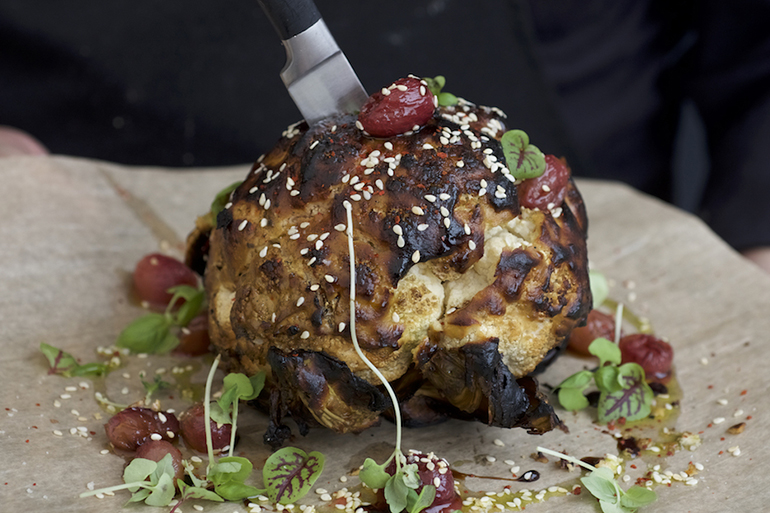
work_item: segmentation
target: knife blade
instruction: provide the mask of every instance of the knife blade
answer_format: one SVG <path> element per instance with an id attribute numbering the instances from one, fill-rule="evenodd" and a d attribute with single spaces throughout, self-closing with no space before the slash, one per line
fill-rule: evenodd
<path id="1" fill-rule="evenodd" d="M 287 61 L 280 75 L 290 95 L 308 124 L 312 125 L 333 114 L 357 111 L 369 97 L 345 56 L 338 46 L 312 0 L 258 0 L 261 6 L 281 38 L 287 54 Z"/>

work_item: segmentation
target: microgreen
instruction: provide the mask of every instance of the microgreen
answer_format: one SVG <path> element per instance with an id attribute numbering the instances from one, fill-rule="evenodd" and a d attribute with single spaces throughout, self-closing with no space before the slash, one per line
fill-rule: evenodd
<path id="1" fill-rule="evenodd" d="M 276 503 L 285 504 L 293 503 L 307 493 L 320 475 L 323 469 L 325 459 L 323 454 L 314 451 L 308 454 L 300 449 L 292 447 L 287 447 L 278 450 L 269 457 L 263 469 L 263 477 L 264 483 L 267 488 L 267 496 Z"/>
<path id="2" fill-rule="evenodd" d="M 597 468 L 578 459 L 564 454 L 541 447 L 537 447 L 537 451 L 562 459 L 589 470 L 591 473 L 581 479 L 581 483 L 594 497 L 598 499 L 603 513 L 633 513 L 639 508 L 652 503 L 657 499 L 656 493 L 644 487 L 636 485 L 625 491 L 620 488 L 615 478 L 615 474 L 610 469 L 603 467 Z"/>
<path id="3" fill-rule="evenodd" d="M 446 82 L 445 76 L 440 75 L 433 78 L 423 78 L 428 85 L 428 88 L 435 97 L 437 98 L 439 106 L 452 106 L 458 103 L 457 97 L 451 93 L 447 92 L 441 92 Z"/>
<path id="4" fill-rule="evenodd" d="M 145 406 L 150 404 L 152 395 L 161 389 L 171 387 L 170 383 L 163 381 L 160 375 L 156 374 L 152 382 L 149 382 L 142 379 L 141 381 L 145 389 L 146 393 L 144 400 Z"/>
<path id="5" fill-rule="evenodd" d="M 235 442 L 236 430 L 238 411 L 238 404 L 240 400 L 248 401 L 256 398 L 263 389 L 265 380 L 265 372 L 260 372 L 254 376 L 250 377 L 240 373 L 231 373 L 225 376 L 223 391 L 215 406 L 210 412 L 211 418 L 219 424 L 232 424 L 229 456 L 232 456 Z"/>
<path id="6" fill-rule="evenodd" d="M 421 484 L 416 464 L 405 464 L 406 459 L 401 450 L 401 433 L 402 425 L 399 404 L 395 393 L 387 380 L 373 363 L 362 352 L 356 334 L 356 319 L 355 256 L 353 240 L 353 230 L 352 205 L 346 200 L 343 204 L 347 214 L 347 226 L 348 246 L 350 258 L 350 327 L 351 337 L 355 351 L 362 360 L 378 378 L 386 389 L 393 404 L 396 428 L 396 445 L 394 451 L 385 463 L 380 465 L 370 458 L 366 459 L 359 474 L 361 482 L 373 489 L 384 489 L 385 498 L 391 513 L 399 513 L 405 510 L 409 513 L 418 513 L 429 506 L 435 498 L 436 487 L 432 485 L 425 485 L 418 496 L 416 490 Z M 392 476 L 386 470 L 392 461 L 396 467 Z"/>
<path id="7" fill-rule="evenodd" d="M 230 199 L 232 193 L 243 181 L 238 181 L 231 184 L 218 192 L 211 204 L 210 213 L 210 217 L 211 223 L 215 225 L 217 216 L 220 211 L 224 209 L 225 206 Z"/>
<path id="8" fill-rule="evenodd" d="M 81 365 L 77 361 L 71 354 L 43 342 L 40 345 L 40 350 L 49 362 L 49 369 L 48 374 L 57 374 L 65 377 L 86 376 L 100 376 L 106 374 L 110 369 L 110 365 L 106 363 L 100 363 L 94 362 Z"/>
<path id="9" fill-rule="evenodd" d="M 589 273 L 589 282 L 593 300 L 593 308 L 599 308 L 609 296 L 609 282 L 603 274 L 597 271 L 591 270 Z"/>
<path id="10" fill-rule="evenodd" d="M 631 421 L 646 418 L 650 414 L 653 393 L 646 381 L 643 368 L 634 362 L 621 365 L 621 353 L 617 345 L 606 338 L 596 338 L 589 347 L 589 352 L 600 359 L 600 366 L 594 371 L 582 370 L 565 379 L 558 387 L 558 400 L 565 409 L 572 411 L 583 409 L 589 404 L 583 393 L 593 381 L 600 393 L 598 408 L 598 420 L 603 423 L 622 418 Z"/>
<path id="11" fill-rule="evenodd" d="M 143 501 L 147 504 L 153 506 L 165 506 L 169 505 L 175 494 L 174 477 L 175 473 L 171 454 L 167 454 L 158 462 L 142 458 L 136 458 L 125 468 L 123 478 L 125 484 L 90 491 L 82 493 L 79 497 L 87 497 L 101 493 L 117 491 L 123 489 L 128 489 L 133 494 L 128 502 L 139 502 Z"/>
<path id="12" fill-rule="evenodd" d="M 166 353 L 174 349 L 179 343 L 179 339 L 173 328 L 180 328 L 185 326 L 203 310 L 205 302 L 205 291 L 188 285 L 178 285 L 167 290 L 173 295 L 164 313 L 149 313 L 133 321 L 121 332 L 116 343 L 118 347 L 126 348 L 135 353 Z M 176 305 L 182 300 L 181 305 Z"/>
<path id="13" fill-rule="evenodd" d="M 529 137 L 523 130 L 509 130 L 504 133 L 500 140 L 506 161 L 508 167 L 514 177 L 519 180 L 535 178 L 540 176 L 545 172 L 546 166 L 544 154 L 535 146 L 529 143 Z"/>

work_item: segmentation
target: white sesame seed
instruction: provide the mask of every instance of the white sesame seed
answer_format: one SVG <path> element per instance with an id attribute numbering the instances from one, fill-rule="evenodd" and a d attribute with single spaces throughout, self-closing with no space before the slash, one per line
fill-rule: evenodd
<path id="1" fill-rule="evenodd" d="M 262 259 L 263 258 L 267 255 L 268 249 L 268 247 L 266 246 L 260 250 L 259 255 Z"/>
<path id="2" fill-rule="evenodd" d="M 393 150 L 393 146 L 391 142 L 390 141 L 386 141 L 384 144 L 384 147 L 389 150 Z"/>
<path id="3" fill-rule="evenodd" d="M 161 423 L 165 424 L 167 421 L 167 417 L 162 413 L 164 412 L 158 412 L 158 417 L 161 422 Z"/>
<path id="4" fill-rule="evenodd" d="M 345 230 L 346 227 L 345 224 L 340 223 L 340 224 L 335 225 L 334 229 L 341 232 Z"/>
<path id="5" fill-rule="evenodd" d="M 486 459 L 487 461 L 491 463 L 492 463 L 496 462 L 496 458 L 494 456 L 488 455 L 487 454 Z"/>
<path id="6" fill-rule="evenodd" d="M 334 283 L 335 281 L 335 277 L 328 274 L 327 274 L 324 276 L 325 280 L 329 283 Z"/>
<path id="7" fill-rule="evenodd" d="M 714 418 L 712 422 L 715 424 L 720 424 L 724 422 L 725 420 L 725 418 L 723 417 L 716 417 L 718 418 Z"/>
<path id="8" fill-rule="evenodd" d="M 356 120 L 355 125 L 359 130 L 364 130 L 364 128 L 360 121 L 358 120 Z"/>
<path id="9" fill-rule="evenodd" d="M 425 143 L 422 148 L 425 150 L 429 150 L 434 149 L 434 147 L 428 143 Z"/>
<path id="10" fill-rule="evenodd" d="M 401 226 L 397 224 L 395 225 L 394 225 L 392 229 L 395 234 L 399 235 L 403 235 L 403 231 Z"/>
<path id="11" fill-rule="evenodd" d="M 314 284 L 309 287 L 309 289 L 312 291 L 317 291 L 320 287 L 320 285 L 316 284 Z"/>
<path id="12" fill-rule="evenodd" d="M 448 217 L 450 214 L 449 210 L 446 207 L 442 206 L 440 208 L 440 212 L 443 217 Z"/>
<path id="13" fill-rule="evenodd" d="M 388 96 L 390 94 L 390 90 L 386 88 L 382 88 L 381 91 L 381 92 L 384 96 Z"/>
<path id="14" fill-rule="evenodd" d="M 380 190 L 384 190 L 384 185 L 381 179 L 377 179 L 375 182 L 375 184 Z"/>
<path id="15" fill-rule="evenodd" d="M 362 197 L 362 196 L 358 194 L 354 194 L 350 196 L 352 200 L 356 201 L 360 201 Z"/>
<path id="16" fill-rule="evenodd" d="M 708 365 L 708 359 L 704 357 L 703 356 L 700 360 L 701 365 Z"/>
<path id="17" fill-rule="evenodd" d="M 158 441 L 162 440 L 162 435 L 161 435 L 157 433 L 153 433 L 150 437 L 152 441 Z"/>
<path id="18" fill-rule="evenodd" d="M 469 240 L 468 245 L 470 250 L 472 250 L 472 251 L 476 249 L 476 244 L 473 240 Z"/>
<path id="19" fill-rule="evenodd" d="M 327 501 L 327 502 L 332 500 L 332 498 L 328 493 L 324 493 L 323 495 L 322 493 L 320 499 L 323 501 Z"/>
<path id="20" fill-rule="evenodd" d="M 267 218 L 262 218 L 260 222 L 260 227 L 264 228 L 265 227 L 268 225 L 268 221 Z"/>
<path id="21" fill-rule="evenodd" d="M 243 220 L 239 225 L 238 227 L 238 231 L 243 231 L 248 224 L 248 220 Z"/>
<path id="22" fill-rule="evenodd" d="M 300 254 L 304 256 L 305 255 L 310 251 L 309 248 L 303 248 L 300 250 Z"/>
<path id="23" fill-rule="evenodd" d="M 461 160 L 460 160 L 456 162 L 456 167 L 460 168 L 464 167 L 464 162 Z"/>
<path id="24" fill-rule="evenodd" d="M 414 263 L 418 263 L 420 260 L 420 254 L 419 250 L 418 250 L 414 252 L 411 258 Z"/>
<path id="25" fill-rule="evenodd" d="M 501 447 L 505 446 L 505 444 L 502 440 L 498 439 L 496 439 L 492 442 L 497 446 Z"/>
<path id="26" fill-rule="evenodd" d="M 296 306 L 299 307 L 305 302 L 305 297 L 303 296 L 299 298 L 296 303 Z"/>
<path id="27" fill-rule="evenodd" d="M 303 331 L 301 335 L 301 339 L 306 339 L 310 337 L 310 335 L 309 331 L 305 330 L 306 331 Z"/>
<path id="28" fill-rule="evenodd" d="M 321 142 L 317 140 L 315 141 L 314 141 L 310 144 L 309 149 L 313 149 Z"/>
<path id="29" fill-rule="evenodd" d="M 403 92 L 407 91 L 408 87 L 402 84 L 400 84 L 396 86 L 398 90 Z"/>
<path id="30" fill-rule="evenodd" d="M 451 223 L 451 221 L 449 217 L 445 217 L 443 220 L 443 222 L 444 226 L 448 229 L 450 227 Z"/>
<path id="31" fill-rule="evenodd" d="M 410 209 L 413 214 L 421 216 L 424 215 L 424 212 L 422 208 L 418 206 L 414 206 Z"/>
<path id="32" fill-rule="evenodd" d="M 61 394 L 60 397 L 62 399 L 70 399 L 72 395 L 64 393 L 66 394 Z"/>
<path id="33" fill-rule="evenodd" d="M 429 194 L 428 194 L 424 196 L 425 199 L 430 202 L 433 203 L 437 200 L 436 196 Z"/>
<path id="34" fill-rule="evenodd" d="M 320 250 L 323 246 L 323 244 L 324 244 L 322 240 L 317 240 L 315 244 L 315 248 L 316 250 Z"/>
<path id="35" fill-rule="evenodd" d="M 551 191 L 550 187 L 546 184 L 543 184 L 541 188 L 544 192 L 549 192 Z"/>
<path id="36" fill-rule="evenodd" d="M 419 224 L 417 227 L 418 231 L 425 231 L 429 226 L 430 225 L 426 224 L 422 223 L 424 224 Z"/>
<path id="37" fill-rule="evenodd" d="M 346 326 L 346 323 L 344 322 L 340 322 L 338 326 L 338 330 L 339 332 L 343 332 Z"/>
<path id="38" fill-rule="evenodd" d="M 717 403 L 721 405 L 726 405 L 728 404 L 728 400 L 723 398 L 717 400 Z"/>
<path id="39" fill-rule="evenodd" d="M 63 433 L 59 430 L 53 430 L 53 434 L 56 436 L 63 436 Z"/>
<path id="40" fill-rule="evenodd" d="M 204 510 L 203 506 L 197 504 L 192 507 L 197 511 L 202 511 Z"/>
<path id="41" fill-rule="evenodd" d="M 308 266 L 311 266 L 316 263 L 317 259 L 314 255 L 308 262 Z"/>

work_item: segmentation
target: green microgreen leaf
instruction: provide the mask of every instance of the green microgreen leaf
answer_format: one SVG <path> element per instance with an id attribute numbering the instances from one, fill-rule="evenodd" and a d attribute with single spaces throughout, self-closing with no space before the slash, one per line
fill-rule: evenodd
<path id="1" fill-rule="evenodd" d="M 646 488 L 639 486 L 633 486 L 624 492 L 626 493 L 621 498 L 621 505 L 627 508 L 638 508 L 649 504 L 657 500 L 657 496 L 655 492 Z"/>
<path id="2" fill-rule="evenodd" d="M 558 398 L 561 405 L 569 411 L 575 411 L 583 409 L 590 404 L 582 392 L 589 386 L 593 377 L 593 372 L 586 370 L 576 373 L 564 380 L 558 387 Z"/>
<path id="3" fill-rule="evenodd" d="M 418 465 L 415 463 L 403 465 L 401 471 L 403 475 L 403 480 L 406 486 L 412 489 L 416 489 L 420 486 L 421 482 L 420 477 L 418 472 L 419 470 Z"/>
<path id="4" fill-rule="evenodd" d="M 618 490 L 614 474 L 608 468 L 600 467 L 581 479 L 583 485 L 593 496 L 602 501 L 613 502 L 617 502 Z"/>
<path id="5" fill-rule="evenodd" d="M 456 105 L 458 101 L 457 97 L 451 93 L 447 92 L 442 92 L 443 87 L 445 86 L 446 80 L 444 76 L 439 75 L 433 78 L 424 78 L 423 80 L 428 84 L 428 88 L 437 99 L 439 106 L 449 106 Z"/>
<path id="6" fill-rule="evenodd" d="M 594 374 L 594 378 L 597 388 L 601 391 L 610 393 L 619 391 L 623 388 L 623 384 L 619 380 L 620 375 L 617 367 L 613 365 L 598 368 Z"/>
<path id="7" fill-rule="evenodd" d="M 184 301 L 172 317 L 175 325 L 182 327 L 187 326 L 201 311 L 205 303 L 205 290 L 192 287 L 188 285 L 180 285 L 171 288 L 167 291 L 173 294 L 167 310 L 167 314 L 171 314 L 170 309 L 177 303 L 179 299 L 184 299 Z"/>
<path id="8" fill-rule="evenodd" d="M 600 422 L 608 422 L 622 417 L 629 421 L 638 420 L 646 417 L 650 414 L 652 401 L 654 394 L 646 382 L 644 370 L 637 363 L 628 363 L 619 367 L 619 380 L 624 384 L 622 389 L 612 392 L 602 392 L 599 399 L 598 416 Z"/>
<path id="9" fill-rule="evenodd" d="M 169 332 L 172 325 L 172 319 L 165 315 L 157 313 L 149 313 L 135 320 L 124 329 L 119 336 L 116 345 L 119 347 L 128 349 L 135 353 L 156 353 L 161 352 L 171 344 L 170 337 L 176 338 Z"/>
<path id="10" fill-rule="evenodd" d="M 410 513 L 418 513 L 431 505 L 436 495 L 436 487 L 433 485 L 425 485 L 418 496 L 414 490 L 410 490 L 408 496 L 408 503 L 407 508 Z"/>
<path id="11" fill-rule="evenodd" d="M 502 146 L 507 165 L 513 176 L 519 180 L 535 178 L 540 176 L 545 172 L 546 166 L 544 154 L 535 146 L 529 143 L 529 137 L 523 130 L 510 130 L 504 133 L 500 141 Z"/>
<path id="12" fill-rule="evenodd" d="M 591 270 L 589 273 L 589 279 L 590 287 L 593 299 L 593 308 L 595 309 L 601 306 L 608 297 L 609 295 L 609 283 L 605 276 L 600 272 Z"/>
<path id="13" fill-rule="evenodd" d="M 177 480 L 181 496 L 183 500 L 190 499 L 197 499 L 208 500 L 218 502 L 222 502 L 225 500 L 215 493 L 202 487 L 187 485 L 183 480 Z"/>
<path id="14" fill-rule="evenodd" d="M 405 483 L 403 473 L 399 471 L 389 479 L 384 488 L 384 494 L 386 501 L 389 506 L 391 513 L 399 513 L 407 508 L 407 496 L 410 489 Z"/>
<path id="15" fill-rule="evenodd" d="M 88 376 L 100 376 L 106 374 L 110 368 L 108 364 L 94 362 L 80 365 L 72 355 L 60 349 L 43 342 L 40 345 L 40 350 L 49 362 L 49 369 L 48 374 L 57 374 L 65 377 Z"/>
<path id="16" fill-rule="evenodd" d="M 621 352 L 617 344 L 605 338 L 601 337 L 596 339 L 589 345 L 588 350 L 591 354 L 598 357 L 600 361 L 600 366 L 604 366 L 607 362 L 617 365 L 621 364 Z"/>
<path id="17" fill-rule="evenodd" d="M 146 480 L 157 468 L 158 464 L 154 461 L 142 458 L 134 458 L 124 470 L 123 479 L 125 483 L 138 483 Z M 128 490 L 133 492 L 139 489 L 138 485 Z"/>
<path id="18" fill-rule="evenodd" d="M 218 192 L 211 204 L 210 213 L 211 223 L 216 225 L 216 218 L 219 213 L 230 200 L 232 192 L 242 183 L 242 181 L 238 181 L 231 184 Z"/>
<path id="19" fill-rule="evenodd" d="M 392 476 L 385 471 L 388 462 L 382 465 L 378 465 L 373 459 L 367 457 L 359 474 L 360 480 L 370 488 L 375 489 L 380 489 L 384 488 L 387 482 Z"/>
<path id="20" fill-rule="evenodd" d="M 144 499 L 145 503 L 151 506 L 168 506 L 172 500 L 175 494 L 175 489 L 173 481 L 173 474 L 163 473 L 158 478 L 158 480 L 149 496 Z"/>
<path id="21" fill-rule="evenodd" d="M 244 483 L 251 476 L 253 469 L 252 463 L 247 458 L 229 456 L 221 458 L 215 463 L 210 466 L 208 478 L 215 486 L 216 493 L 227 500 L 241 500 L 261 493 L 264 491 Z"/>
<path id="22" fill-rule="evenodd" d="M 314 451 L 308 454 L 300 449 L 292 447 L 287 447 L 278 450 L 269 457 L 263 468 L 263 480 L 267 490 L 267 495 L 272 501 L 282 504 L 289 504 L 294 502 L 305 495 L 319 477 L 323 469 L 325 459 L 323 454 Z"/>
<path id="23" fill-rule="evenodd" d="M 161 376 L 156 374 L 152 382 L 141 380 L 146 392 L 144 403 L 146 405 L 150 404 L 152 395 L 161 389 L 171 387 L 170 383 L 162 380 Z"/>

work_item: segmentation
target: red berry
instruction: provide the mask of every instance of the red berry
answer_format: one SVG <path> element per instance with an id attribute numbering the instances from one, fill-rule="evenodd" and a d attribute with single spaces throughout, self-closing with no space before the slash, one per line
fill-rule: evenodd
<path id="1" fill-rule="evenodd" d="M 553 155 L 545 155 L 546 167 L 546 171 L 539 177 L 525 180 L 520 184 L 518 190 L 520 205 L 524 207 L 533 209 L 536 208 L 543 210 L 548 209 L 548 205 L 559 206 L 563 202 L 570 175 L 570 171 L 564 162 Z"/>
<path id="2" fill-rule="evenodd" d="M 462 508 L 462 502 L 454 487 L 454 478 L 446 460 L 439 458 L 432 454 L 428 455 L 421 453 L 410 453 L 406 458 L 406 464 L 417 464 L 421 485 L 415 490 L 418 494 L 426 484 L 436 486 L 436 494 L 432 504 L 422 511 L 426 513 L 444 513 L 454 511 Z M 395 461 L 386 468 L 386 472 L 392 476 L 395 472 Z M 378 493 L 381 502 L 385 501 L 382 489 Z"/>
<path id="3" fill-rule="evenodd" d="M 175 478 L 180 479 L 184 478 L 184 468 L 182 464 L 182 455 L 180 451 L 169 442 L 162 440 L 150 440 L 141 444 L 136 450 L 135 457 L 146 459 L 158 462 L 167 454 L 172 454 L 172 464 L 175 471 Z"/>
<path id="4" fill-rule="evenodd" d="M 119 449 L 130 451 L 135 451 L 137 447 L 151 439 L 152 434 L 157 434 L 167 441 L 174 439 L 179 433 L 179 423 L 173 414 L 164 412 L 157 412 L 147 408 L 132 407 L 123 410 L 112 417 L 105 425 L 106 434 L 113 446 Z"/>
<path id="5" fill-rule="evenodd" d="M 189 356 L 197 356 L 205 354 L 209 351 L 210 341 L 208 329 L 208 315 L 205 313 L 194 317 L 187 326 L 181 329 L 179 337 L 180 342 L 173 352 L 176 354 L 181 354 Z"/>
<path id="6" fill-rule="evenodd" d="M 399 79 L 390 86 L 371 95 L 361 109 L 358 119 L 366 132 L 375 137 L 388 137 L 402 134 L 411 130 L 416 126 L 422 126 L 430 120 L 435 110 L 434 96 L 425 84 L 418 78 L 409 77 Z M 383 94 L 384 89 L 389 94 Z"/>
<path id="7" fill-rule="evenodd" d="M 204 406 L 202 403 L 196 403 L 180 415 L 181 434 L 184 439 L 187 446 L 199 452 L 207 452 L 205 431 Z M 212 442 L 212 447 L 216 453 L 230 444 L 231 431 L 232 425 L 228 424 L 217 425 L 214 420 L 209 419 L 211 428 Z"/>
<path id="8" fill-rule="evenodd" d="M 135 289 L 139 300 L 148 302 L 152 306 L 164 308 L 172 298 L 172 294 L 167 292 L 169 288 L 179 285 L 189 285 L 195 287 L 198 282 L 196 274 L 187 266 L 175 258 L 156 253 L 147 255 L 138 262 L 133 276 Z"/>
<path id="9" fill-rule="evenodd" d="M 603 337 L 612 340 L 614 339 L 615 327 L 615 323 L 613 317 L 596 310 L 591 310 L 587 316 L 586 326 L 573 329 L 569 339 L 569 349 L 579 354 L 589 356 L 588 346 L 597 338 Z"/>
<path id="10" fill-rule="evenodd" d="M 644 370 L 648 381 L 667 381 L 670 375 L 673 358 L 673 348 L 666 342 L 649 334 L 631 334 L 620 339 L 619 346 L 621 352 L 623 364 L 631 362 L 639 364 Z"/>

